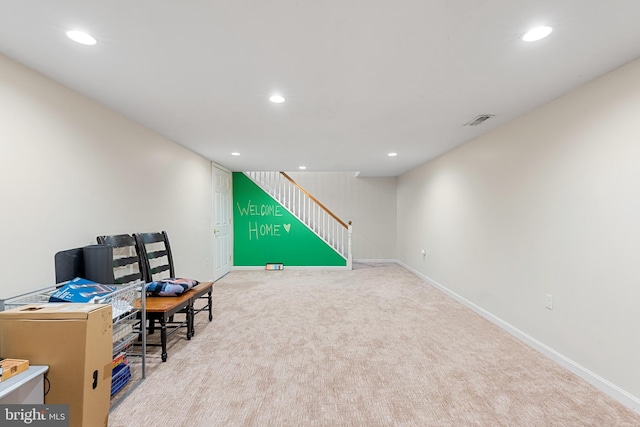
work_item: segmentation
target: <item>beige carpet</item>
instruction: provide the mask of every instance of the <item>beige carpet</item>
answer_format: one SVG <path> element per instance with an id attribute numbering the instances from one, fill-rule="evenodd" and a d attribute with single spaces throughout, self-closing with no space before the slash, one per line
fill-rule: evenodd
<path id="1" fill-rule="evenodd" d="M 233 271 L 214 285 L 214 320 L 210 324 L 202 313 L 197 317 L 196 336 L 188 342 L 183 333 L 172 335 L 168 361 L 161 364 L 157 348 L 151 349 L 147 380 L 111 412 L 109 426 L 525 426 L 640 426 L 639 416 L 399 266 L 398 265 L 356 265 L 353 271 L 297 270 L 269 271 Z"/>

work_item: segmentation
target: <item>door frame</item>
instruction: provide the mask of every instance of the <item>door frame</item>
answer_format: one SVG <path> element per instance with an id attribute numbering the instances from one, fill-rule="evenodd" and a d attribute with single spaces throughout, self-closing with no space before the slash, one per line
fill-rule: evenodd
<path id="1" fill-rule="evenodd" d="M 233 268 L 233 207 L 232 184 L 232 172 L 229 170 L 213 162 L 212 163 L 211 176 L 212 188 L 211 186 L 212 196 L 212 207 L 211 228 L 210 232 L 213 258 L 212 265 L 213 280 L 217 280 L 227 274 Z M 228 208 L 227 214 L 229 219 L 228 228 L 229 226 L 228 237 L 229 235 L 228 246 L 226 249 L 229 254 L 229 266 L 228 270 L 224 270 L 222 274 L 217 273 L 218 269 L 216 247 L 216 235 L 215 231 L 216 226 L 215 222 L 217 209 L 216 204 L 216 194 L 215 196 L 216 186 L 215 182 L 216 176 L 216 170 L 229 175 L 229 188 L 227 204 Z"/>

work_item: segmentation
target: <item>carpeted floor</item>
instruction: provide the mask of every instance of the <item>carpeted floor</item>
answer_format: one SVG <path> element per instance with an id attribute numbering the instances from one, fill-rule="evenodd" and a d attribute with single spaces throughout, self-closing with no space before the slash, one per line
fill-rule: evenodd
<path id="1" fill-rule="evenodd" d="M 214 285 L 214 320 L 210 324 L 203 313 L 196 317 L 196 336 L 188 342 L 181 331 L 170 338 L 169 360 L 162 364 L 158 350 L 151 347 L 146 380 L 110 413 L 110 427 L 149 426 L 566 426 L 640 426 L 640 415 L 636 414 L 402 268 L 392 264 L 358 265 L 351 271 L 323 270 L 233 271 Z"/>

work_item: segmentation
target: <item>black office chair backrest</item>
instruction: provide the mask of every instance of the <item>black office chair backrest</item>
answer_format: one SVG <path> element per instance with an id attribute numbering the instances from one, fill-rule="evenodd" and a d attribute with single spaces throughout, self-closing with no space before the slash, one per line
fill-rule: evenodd
<path id="1" fill-rule="evenodd" d="M 98 244 L 105 244 L 113 247 L 113 260 L 114 280 L 116 284 L 126 284 L 144 280 L 144 261 L 139 254 L 134 237 L 127 234 L 120 235 L 106 235 L 97 237 Z"/>
<path id="2" fill-rule="evenodd" d="M 168 236 L 165 230 L 160 232 L 142 233 L 134 234 L 140 255 L 144 262 L 145 280 L 150 282 L 166 278 L 175 278 L 175 271 Z"/>

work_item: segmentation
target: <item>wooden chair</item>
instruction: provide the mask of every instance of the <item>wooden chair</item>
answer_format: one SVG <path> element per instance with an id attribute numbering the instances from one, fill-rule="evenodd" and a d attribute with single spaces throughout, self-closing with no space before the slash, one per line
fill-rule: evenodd
<path id="1" fill-rule="evenodd" d="M 143 233 L 137 233 L 133 234 L 137 248 L 142 260 L 142 265 L 145 281 L 148 283 L 168 278 L 175 278 L 175 273 L 171 251 L 167 233 L 164 231 L 161 232 Z M 188 318 L 191 316 L 190 307 L 185 307 L 173 312 L 167 320 L 167 322 L 181 325 L 185 322 L 174 322 L 174 314 L 185 314 Z M 187 333 L 187 339 L 191 339 L 193 332 L 193 328 L 190 324 Z M 150 333 L 154 332 L 153 315 L 151 315 L 150 324 Z"/>
<path id="2" fill-rule="evenodd" d="M 146 263 L 144 267 L 145 273 L 145 280 L 148 282 L 159 280 L 166 278 L 175 278 L 176 276 L 171 248 L 166 230 L 161 232 L 137 233 L 133 235 L 137 243 L 139 252 Z M 200 299 L 205 300 L 204 306 L 196 308 L 192 306 L 193 311 L 192 316 L 204 311 L 208 311 L 209 315 L 209 321 L 212 321 L 212 284 L 208 282 L 204 282 L 197 286 L 192 290 L 193 296 L 193 301 Z M 194 322 L 192 320 L 191 325 L 190 337 L 195 335 Z"/>
<path id="3" fill-rule="evenodd" d="M 160 324 L 160 343 L 146 343 L 147 346 L 162 346 L 162 361 L 167 361 L 167 338 L 182 327 L 187 329 L 187 339 L 191 339 L 193 329 L 192 324 L 193 317 L 191 313 L 192 295 L 184 295 L 179 297 L 147 297 L 145 307 L 146 318 L 149 323 L 148 330 L 150 335 L 155 332 L 155 320 Z M 105 244 L 113 247 L 113 264 L 115 284 L 125 284 L 137 281 L 150 282 L 152 276 L 148 270 L 148 259 L 144 246 L 138 243 L 135 235 L 123 234 L 119 235 L 113 235 L 97 236 L 98 244 Z M 185 321 L 174 322 L 174 315 L 180 313 L 186 313 Z M 141 308 L 141 306 L 134 304 L 135 308 Z"/>
<path id="4" fill-rule="evenodd" d="M 99 244 L 105 244 L 113 247 L 113 258 L 114 284 L 126 284 L 145 280 L 143 260 L 138 251 L 138 247 L 133 236 L 125 234 L 119 235 L 105 235 L 96 237 Z"/>
<path id="5" fill-rule="evenodd" d="M 148 282 L 159 280 L 166 278 L 175 278 L 175 272 L 171 250 L 167 233 L 164 231 L 161 232 L 143 233 L 137 233 L 133 235 L 139 252 L 144 262 L 143 266 L 145 279 Z"/>
<path id="6" fill-rule="evenodd" d="M 166 361 L 167 357 L 166 346 L 167 324 L 175 326 L 169 334 L 173 333 L 182 326 L 186 326 L 188 341 L 195 335 L 195 314 L 199 313 L 208 309 L 209 315 L 209 321 L 212 321 L 212 282 L 202 282 L 195 287 L 181 295 L 174 297 L 147 297 L 147 316 L 150 322 L 149 331 L 153 333 L 155 320 L 159 320 L 161 328 L 162 360 Z M 137 245 L 142 261 L 145 280 L 150 282 L 168 278 L 176 278 L 172 255 L 168 237 L 166 231 L 146 233 L 137 233 L 133 235 Z M 174 321 L 174 314 L 186 314 L 185 322 Z M 206 300 L 204 307 L 194 308 L 195 301 L 202 298 Z"/>

